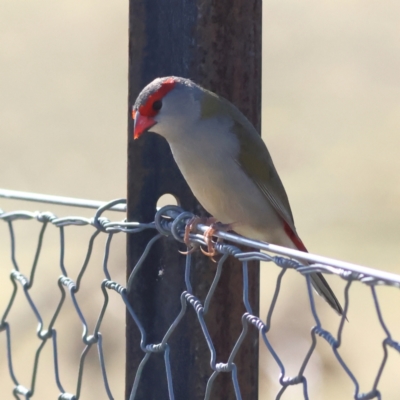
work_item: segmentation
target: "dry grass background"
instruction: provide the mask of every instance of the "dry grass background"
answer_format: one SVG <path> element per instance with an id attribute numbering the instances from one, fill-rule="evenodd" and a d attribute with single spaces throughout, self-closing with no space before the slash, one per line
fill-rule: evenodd
<path id="1" fill-rule="evenodd" d="M 263 133 L 288 192 L 299 232 L 310 251 L 320 254 L 400 273 L 398 246 L 400 239 L 400 156 L 400 3 L 396 1 L 342 0 L 269 0 L 264 2 Z M 125 196 L 126 166 L 127 31 L 127 3 L 87 0 L 25 2 L 12 0 L 0 0 L 0 186 L 6 188 L 106 200 Z M 368 287 L 355 284 L 351 291 L 349 321 L 344 332 L 341 354 L 359 380 L 361 393 L 369 391 L 383 355 L 381 341 L 385 336 L 378 322 Z M 310 344 L 309 331 L 312 322 L 302 279 L 292 272 L 284 280 L 283 291 L 274 318 L 270 337 L 284 361 L 289 375 L 295 375 Z M 321 339 L 306 371 L 311 399 L 352 399 L 353 386 L 335 360 L 327 343 Z M 35 336 L 36 322 L 23 297 L 19 296 L 11 314 L 14 368 L 21 383 L 28 385 L 38 341 Z M 115 399 L 123 398 L 124 309 L 118 298 L 113 296 L 103 329 L 110 382 Z M 79 355 L 82 350 L 80 323 L 68 300 L 56 327 L 59 333 L 61 379 L 67 391 L 74 392 Z M 58 289 L 51 284 L 58 276 L 58 240 L 55 229 L 50 226 L 32 295 L 48 324 L 59 297 Z M 101 304 L 97 270 L 101 265 L 104 238 L 100 238 L 78 297 L 92 330 Z M 22 271 L 28 273 L 32 261 L 39 223 L 19 221 L 16 225 L 17 256 Z M 72 277 L 76 275 L 85 252 L 85 244 L 92 228 L 68 228 L 66 268 Z M 377 288 L 385 319 L 395 339 L 400 337 L 399 292 L 392 288 Z M 39 368 L 36 399 L 54 399 L 59 393 L 54 382 L 50 346 L 46 346 Z M 89 356 L 81 399 L 106 399 L 94 350 Z M 382 377 L 380 388 L 384 399 L 398 399 L 400 392 L 398 354 L 390 350 L 388 364 Z M 277 367 L 266 352 L 261 351 L 261 399 L 271 399 L 276 391 Z M 7 282 L 11 264 L 8 257 L 8 235 L 5 224 L 0 224 L 1 304 L 9 298 L 12 287 Z M 91 215 L 89 211 L 1 200 L 1 209 L 51 210 L 57 215 Z M 117 235 L 110 264 L 113 278 L 124 280 L 124 238 Z M 262 317 L 267 311 L 278 268 L 263 265 Z M 9 399 L 12 386 L 7 370 L 4 334 L 0 341 L 0 391 L 2 399 Z M 316 300 L 324 325 L 335 331 L 339 320 L 322 301 Z M 338 278 L 328 277 L 342 300 L 344 283 Z M 300 387 L 292 387 L 283 399 L 302 399 Z M 122 217 L 114 213 L 111 218 Z"/>

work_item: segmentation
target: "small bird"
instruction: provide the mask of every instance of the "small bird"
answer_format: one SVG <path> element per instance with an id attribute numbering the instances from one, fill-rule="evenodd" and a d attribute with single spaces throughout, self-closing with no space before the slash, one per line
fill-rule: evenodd
<path id="1" fill-rule="evenodd" d="M 156 79 L 146 86 L 139 95 L 133 107 L 134 129 L 134 139 L 138 139 L 144 133 L 151 130 L 165 138 L 169 144 L 174 158 L 180 170 L 196 198 L 211 215 L 220 222 L 234 227 L 235 232 L 247 237 L 306 252 L 308 252 L 297 233 L 287 195 L 265 144 L 250 121 L 229 101 L 185 78 L 171 76 Z M 312 273 L 311 278 L 312 283 L 318 294 L 322 296 L 336 312 L 342 315 L 343 310 L 336 297 L 321 273 Z"/>

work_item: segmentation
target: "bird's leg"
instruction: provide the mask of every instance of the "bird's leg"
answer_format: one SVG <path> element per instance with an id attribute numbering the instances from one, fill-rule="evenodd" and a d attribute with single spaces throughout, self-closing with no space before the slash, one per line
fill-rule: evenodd
<path id="1" fill-rule="evenodd" d="M 210 226 L 204 233 L 205 243 L 206 241 L 207 247 L 207 251 L 206 251 L 201 248 L 200 248 L 204 255 L 211 257 L 214 261 L 216 261 L 212 258 L 218 253 L 215 249 L 214 243 L 212 242 L 212 238 L 215 232 L 219 230 L 222 231 L 228 231 L 232 230 L 234 223 L 229 224 L 225 224 L 218 222 L 217 223 L 214 218 L 214 221 Z M 220 241 L 219 237 L 217 240 Z"/>
<path id="2" fill-rule="evenodd" d="M 205 218 L 204 218 L 197 216 L 193 216 L 187 223 L 185 229 L 184 237 L 183 239 L 185 244 L 189 246 L 190 242 L 189 241 L 189 237 L 190 233 L 196 230 L 197 226 L 201 223 L 205 223 Z"/>
<path id="3" fill-rule="evenodd" d="M 215 261 L 213 258 L 217 253 L 213 244 L 212 239 L 213 235 L 217 229 L 216 228 L 215 223 L 214 223 L 210 225 L 210 226 L 204 233 L 204 237 L 207 247 L 207 251 L 205 250 L 201 247 L 200 248 L 203 254 L 207 256 L 212 258 L 215 263 Z"/>
<path id="4" fill-rule="evenodd" d="M 212 238 L 216 230 L 224 231 L 228 231 L 233 229 L 234 223 L 228 224 L 224 224 L 218 221 L 213 217 L 207 217 L 209 218 L 194 216 L 187 222 L 185 229 L 183 240 L 189 250 L 184 252 L 180 251 L 181 254 L 186 255 L 190 254 L 197 249 L 195 245 L 194 247 L 190 241 L 189 236 L 191 232 L 195 231 L 199 224 L 209 225 L 209 227 L 204 233 L 204 238 L 207 246 L 207 250 L 204 250 L 201 246 L 200 249 L 203 254 L 212 258 L 213 261 L 215 261 L 213 257 L 217 255 Z"/>
<path id="5" fill-rule="evenodd" d="M 191 243 L 190 242 L 189 237 L 190 233 L 196 230 L 198 224 L 206 224 L 210 223 L 209 220 L 213 220 L 213 222 L 215 222 L 215 218 L 210 218 L 194 216 L 187 222 L 185 229 L 183 240 L 186 245 L 189 249 L 189 250 L 184 252 L 180 251 L 179 252 L 184 255 L 186 255 L 190 254 L 194 251 L 195 251 L 197 246 L 195 246 Z"/>

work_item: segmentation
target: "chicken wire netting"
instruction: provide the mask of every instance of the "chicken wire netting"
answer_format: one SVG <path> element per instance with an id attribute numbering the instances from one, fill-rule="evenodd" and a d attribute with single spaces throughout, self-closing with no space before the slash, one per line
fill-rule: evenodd
<path id="1" fill-rule="evenodd" d="M 141 274 L 141 266 L 155 242 L 169 236 L 181 242 L 185 226 L 191 215 L 175 205 L 159 208 L 154 220 L 147 223 L 112 221 L 101 215 L 106 211 L 124 204 L 126 200 L 116 200 L 101 206 L 91 218 L 73 216 L 59 218 L 51 212 L 6 211 L 0 210 L 0 219 L 8 226 L 1 240 L 10 264 L 9 281 L 2 279 L 1 290 L 11 295 L 0 297 L 0 334 L 2 351 L 0 361 L 9 375 L 10 393 L 1 388 L 1 398 L 29 399 L 37 396 L 39 362 L 50 354 L 52 370 L 46 371 L 46 379 L 57 387 L 59 399 L 82 399 L 82 388 L 85 378 L 84 371 L 88 364 L 98 363 L 103 382 L 96 382 L 97 387 L 102 386 L 102 398 L 114 399 L 115 388 L 109 381 L 110 369 L 118 368 L 122 375 L 125 363 L 122 357 L 116 363 L 108 364 L 109 356 L 104 349 L 102 332 L 106 325 L 105 317 L 111 313 L 109 299 L 113 292 L 118 298 L 122 307 L 126 309 L 140 331 L 142 340 L 137 345 L 144 353 L 135 377 L 130 399 L 139 399 L 136 395 L 144 366 L 153 352 L 164 352 L 165 375 L 159 379 L 167 379 L 169 399 L 174 399 L 174 388 L 177 384 L 177 377 L 173 376 L 171 368 L 169 340 L 190 308 L 195 311 L 209 350 L 208 357 L 212 371 L 206 383 L 204 399 L 212 399 L 212 386 L 218 374 L 230 374 L 236 399 L 242 399 L 235 361 L 235 357 L 250 329 L 259 330 L 261 350 L 266 352 L 270 364 L 274 365 L 276 390 L 273 398 L 283 398 L 290 387 L 298 386 L 303 399 L 310 399 L 310 381 L 308 369 L 318 341 L 323 340 L 330 345 L 331 357 L 340 369 L 344 379 L 352 386 L 347 398 L 362 399 L 381 399 L 382 381 L 390 349 L 398 353 L 400 346 L 394 339 L 384 316 L 377 290 L 378 285 L 400 287 L 400 276 L 389 273 L 308 254 L 304 256 L 314 265 L 304 265 L 288 257 L 296 255 L 295 251 L 247 239 L 225 232 L 215 233 L 221 239 L 214 245 L 217 251 L 215 277 L 203 302 L 195 296 L 190 279 L 192 255 L 188 253 L 184 275 L 186 290 L 180 293 L 181 309 L 160 343 L 147 343 L 145 330 L 128 301 L 127 288 L 121 274 L 116 282 L 110 266 L 110 252 L 115 234 L 134 234 L 147 230 L 155 230 L 155 236 L 151 239 L 134 268 L 129 280 L 128 286 Z M 312 319 L 307 346 L 294 375 L 289 376 L 281 348 L 270 337 L 285 275 L 290 270 L 297 270 L 304 278 L 305 284 L 303 288 L 308 297 L 308 311 Z M 220 359 L 214 347 L 205 318 L 226 261 L 231 256 L 241 261 L 243 274 L 243 291 L 237 295 L 242 297 L 246 312 L 238 316 L 243 328 L 227 360 Z M 379 359 L 369 360 L 371 373 L 368 381 L 361 382 L 352 360 L 342 355 L 343 339 L 350 323 L 346 319 L 350 304 L 350 289 L 361 282 L 370 293 L 374 317 L 381 329 L 382 334 L 376 345 L 381 348 Z M 316 304 L 309 276 L 314 271 L 338 276 L 343 280 L 344 294 L 344 315 L 337 318 L 337 325 L 325 324 Z M 266 316 L 254 315 L 249 301 L 248 264 L 250 260 L 266 261 L 277 266 L 277 276 Z M 65 375 L 60 367 L 60 333 L 69 327 L 61 324 L 66 303 L 71 304 L 79 322 L 81 331 L 80 353 L 72 386 L 70 378 L 67 387 Z M 30 357 L 17 359 L 22 365 L 17 365 L 14 356 L 21 342 L 15 343 L 15 332 L 22 327 L 10 317 L 17 307 L 24 307 L 25 318 L 34 318 L 37 339 L 32 362 Z M 103 260 L 94 270 L 99 282 L 96 291 L 101 294 L 102 306 L 94 311 L 81 306 L 85 297 L 78 297 L 85 289 L 83 284 L 93 253 L 94 245 L 102 236 L 105 244 L 101 249 Z M 92 230 L 77 272 L 70 275 L 68 265 L 65 261 L 66 253 L 76 251 L 66 245 L 65 234 L 72 227 L 90 226 Z M 15 223 L 28 224 L 29 220 L 36 221 L 39 226 L 36 245 L 29 268 L 21 268 L 19 257 L 24 251 L 24 235 L 19 239 L 15 231 Z M 50 226 L 54 226 L 59 245 L 56 250 L 58 261 L 51 269 L 57 269 L 59 277 L 54 279 L 40 272 L 45 267 L 41 260 L 46 232 Z M 45 305 L 32 294 L 40 279 L 45 281 L 40 290 L 57 289 L 51 300 L 53 313 L 45 321 L 41 312 Z M 200 224 L 190 236 L 192 243 L 205 245 L 203 233 L 208 227 Z M 253 246 L 254 251 L 242 251 L 237 245 Z M 368 331 L 358 338 L 361 348 Z M 284 344 L 290 348 L 296 348 L 296 341 Z M 22 368 L 30 372 L 21 374 Z"/>

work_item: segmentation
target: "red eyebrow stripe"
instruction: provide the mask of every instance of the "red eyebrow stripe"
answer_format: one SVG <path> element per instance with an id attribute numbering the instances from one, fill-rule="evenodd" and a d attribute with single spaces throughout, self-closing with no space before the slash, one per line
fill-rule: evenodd
<path id="1" fill-rule="evenodd" d="M 175 79 L 171 77 L 166 79 L 161 85 L 161 87 L 155 92 L 149 95 L 145 104 L 139 107 L 139 113 L 144 116 L 151 117 L 155 116 L 159 112 L 152 108 L 153 103 L 158 100 L 161 100 L 167 94 L 175 87 L 176 83 Z"/>

